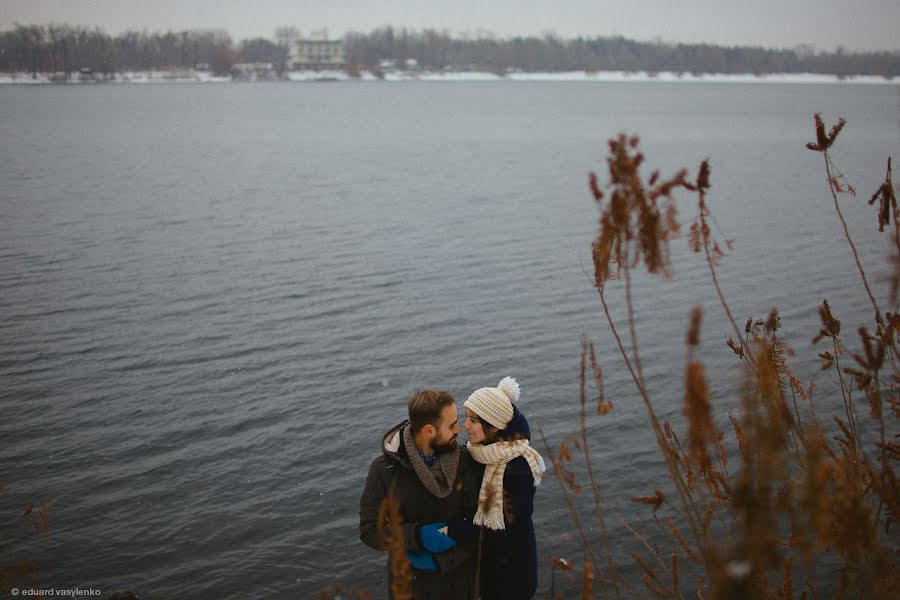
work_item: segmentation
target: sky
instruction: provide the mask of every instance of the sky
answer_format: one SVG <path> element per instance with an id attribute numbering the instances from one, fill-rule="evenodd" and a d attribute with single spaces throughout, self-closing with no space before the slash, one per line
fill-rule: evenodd
<path id="1" fill-rule="evenodd" d="M 791 48 L 804 43 L 820 51 L 834 51 L 839 45 L 850 51 L 900 50 L 900 0 L 626 0 L 618 3 L 605 0 L 145 0 L 0 0 L 0 29 L 8 30 L 16 23 L 31 24 L 67 23 L 76 25 L 99 26 L 112 35 L 128 29 L 155 31 L 194 29 L 226 29 L 236 41 L 252 37 L 274 38 L 274 28 L 287 24 L 306 32 L 327 28 L 330 37 L 341 37 L 347 30 L 368 31 L 382 25 L 420 29 L 427 27 L 472 36 L 488 31 L 501 38 L 519 35 L 541 35 L 551 32 L 563 38 L 619 35 L 636 40 Z"/>

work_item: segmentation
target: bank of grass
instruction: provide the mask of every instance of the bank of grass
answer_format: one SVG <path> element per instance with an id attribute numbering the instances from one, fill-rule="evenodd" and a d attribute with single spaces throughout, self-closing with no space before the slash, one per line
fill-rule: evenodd
<path id="1" fill-rule="evenodd" d="M 833 286 L 860 285 L 871 306 L 871 322 L 848 333 L 825 299 L 819 308 L 822 328 L 811 344 L 821 363 L 820 375 L 829 374 L 837 381 L 836 398 L 814 399 L 815 381 L 802 382 L 791 368 L 793 352 L 782 339 L 779 312 L 738 324 L 717 279 L 717 267 L 732 244 L 715 239 L 707 196 L 711 186 L 710 164 L 704 160 L 694 177 L 684 170 L 665 180 L 655 171 L 645 180 L 641 173 L 644 160 L 637 137 L 619 136 L 609 142 L 608 181 L 604 186 L 595 174 L 590 175 L 590 189 L 601 210 L 599 233 L 593 243 L 594 281 L 610 332 L 648 416 L 668 478 L 654 490 L 636 490 L 631 501 L 645 505 L 666 536 L 651 542 L 607 503 L 593 466 L 585 423 L 589 395 L 601 416 L 614 408 L 603 396 L 603 375 L 590 342 L 583 341 L 579 430 L 554 447 L 542 440 L 582 546 L 579 561 L 551 556 L 554 577 L 546 596 L 563 598 L 557 580 L 580 589 L 581 598 L 657 597 L 662 598 L 899 598 L 898 568 L 900 499 L 897 482 L 900 364 L 896 337 L 900 330 L 897 295 L 900 272 L 900 227 L 889 158 L 884 181 L 872 186 L 878 227 L 893 236 L 889 308 L 880 307 L 843 215 L 838 197 L 855 193 L 833 162 L 831 151 L 846 122 L 839 120 L 829 131 L 820 115 L 815 116 L 815 140 L 806 147 L 822 156 L 826 196 L 834 209 L 838 228 L 857 266 L 857 281 L 835 281 Z M 700 306 L 691 310 L 686 326 L 686 359 L 680 379 L 685 431 L 676 431 L 668 421 L 660 419 L 644 378 L 632 300 L 631 279 L 635 268 L 664 276 L 671 272 L 669 245 L 685 227 L 691 249 L 702 256 L 732 336 L 723 341 L 723 348 L 743 364 L 739 395 L 730 406 L 713 408 L 709 382 L 716 378 L 696 356 L 703 316 Z M 609 528 L 622 526 L 635 538 L 638 551 L 625 558 L 609 545 Z M 679 219 L 672 194 L 678 191 L 696 195 L 696 215 L 685 225 Z M 572 496 L 583 493 L 585 485 L 591 489 L 594 515 L 581 515 Z M 627 308 L 626 325 L 619 327 L 609 313 L 610 293 Z M 721 431 L 712 415 L 728 408 L 732 427 Z M 619 566 L 632 559 L 638 580 L 624 576 Z M 587 519 L 599 525 L 599 535 L 585 533 Z M 574 475 L 576 465 L 587 481 Z"/>

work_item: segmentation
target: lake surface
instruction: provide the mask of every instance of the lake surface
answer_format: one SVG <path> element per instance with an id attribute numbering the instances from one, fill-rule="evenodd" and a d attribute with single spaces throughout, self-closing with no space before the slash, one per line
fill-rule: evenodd
<path id="1" fill-rule="evenodd" d="M 870 278 L 887 274 L 888 236 L 877 232 L 875 209 L 865 204 L 884 177 L 886 157 L 899 151 L 898 86 L 633 83 L 349 83 L 328 84 L 176 85 L 0 88 L 0 482 L 10 490 L 0 497 L 4 561 L 33 559 L 41 587 L 136 590 L 142 598 L 301 598 L 337 581 L 383 593 L 383 558 L 357 540 L 358 495 L 383 433 L 405 416 L 405 401 L 416 387 L 449 388 L 461 403 L 472 390 L 511 374 L 522 384 L 521 408 L 554 445 L 577 427 L 578 363 L 582 335 L 597 345 L 615 411 L 588 419 L 596 470 L 610 502 L 631 522 L 647 515 L 626 500 L 667 483 L 644 410 L 615 348 L 591 279 L 590 245 L 599 214 L 586 185 L 589 170 L 605 181 L 606 140 L 622 131 L 641 135 L 648 166 L 669 174 L 711 158 L 713 188 L 708 199 L 725 237 L 734 238 L 735 250 L 720 266 L 721 283 L 738 321 L 780 308 L 786 337 L 798 351 L 796 370 L 808 378 L 819 362 L 808 342 L 818 330 L 817 304 L 826 296 L 848 332 L 872 320 L 826 186 L 821 156 L 803 148 L 813 137 L 813 113 L 849 120 L 834 150 L 834 160 L 859 193 L 842 201 Z M 673 242 L 674 279 L 635 278 L 635 309 L 646 375 L 660 413 L 678 418 L 680 407 L 684 332 L 691 305 L 705 306 L 704 349 L 724 420 L 740 370 L 723 341 L 730 333 L 710 284 L 707 269 L 683 239 Z M 542 591 L 550 585 L 549 555 L 582 557 L 556 481 L 548 477 L 535 498 Z M 14 520 L 28 502 L 47 502 L 54 510 L 47 539 Z M 621 287 L 612 283 L 608 295 L 620 326 L 625 313 Z M 610 524 L 626 570 L 631 535 Z M 694 214 L 691 196 L 680 195 L 683 219 Z"/>

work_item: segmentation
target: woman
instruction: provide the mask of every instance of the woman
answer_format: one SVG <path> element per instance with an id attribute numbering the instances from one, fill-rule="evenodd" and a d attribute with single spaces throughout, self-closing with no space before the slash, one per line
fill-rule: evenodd
<path id="1" fill-rule="evenodd" d="M 472 523 L 480 527 L 482 540 L 479 582 L 482 600 L 527 600 L 534 595 L 537 585 L 537 567 L 536 544 L 532 517 L 535 488 L 540 482 L 545 469 L 544 461 L 537 451 L 530 447 L 530 430 L 526 419 L 513 403 L 519 399 L 519 386 L 514 378 L 506 377 L 494 388 L 481 388 L 472 393 L 464 404 L 467 417 L 464 424 L 468 437 L 467 447 L 472 458 L 484 467 L 478 507 Z"/>

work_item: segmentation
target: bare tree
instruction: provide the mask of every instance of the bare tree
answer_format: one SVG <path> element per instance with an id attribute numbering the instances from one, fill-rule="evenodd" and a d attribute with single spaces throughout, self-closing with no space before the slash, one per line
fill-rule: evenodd
<path id="1" fill-rule="evenodd" d="M 291 49 L 296 42 L 300 37 L 300 32 L 296 27 L 290 26 L 282 26 L 275 29 L 275 34 L 276 42 L 281 52 L 276 63 L 276 68 L 281 75 L 289 68 L 288 62 L 290 55 Z"/>

